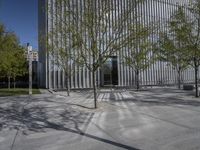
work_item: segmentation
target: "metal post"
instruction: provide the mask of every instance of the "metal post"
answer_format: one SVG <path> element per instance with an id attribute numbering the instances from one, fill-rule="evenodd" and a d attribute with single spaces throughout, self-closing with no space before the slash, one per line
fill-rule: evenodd
<path id="1" fill-rule="evenodd" d="M 29 95 L 32 95 L 32 46 L 29 45 L 29 43 L 27 44 L 28 52 L 29 66 Z"/>

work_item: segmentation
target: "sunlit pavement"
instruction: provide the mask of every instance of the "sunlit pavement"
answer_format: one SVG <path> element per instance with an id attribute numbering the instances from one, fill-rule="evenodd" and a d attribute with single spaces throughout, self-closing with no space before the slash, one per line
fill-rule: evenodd
<path id="1" fill-rule="evenodd" d="M 98 109 L 93 109 L 92 91 L 82 91 L 72 92 L 70 97 L 67 97 L 65 92 L 57 92 L 53 94 L 43 94 L 30 97 L 24 96 L 4 98 L 0 98 L 0 150 L 119 150 L 123 149 L 138 150 L 200 150 L 200 98 L 194 98 L 194 93 L 175 89 L 176 88 L 154 88 L 137 92 L 132 90 L 103 90 L 99 91 L 98 104 Z"/>

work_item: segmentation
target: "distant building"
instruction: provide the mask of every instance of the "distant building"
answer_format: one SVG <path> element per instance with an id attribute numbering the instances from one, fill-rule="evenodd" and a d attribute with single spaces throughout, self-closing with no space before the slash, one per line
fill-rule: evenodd
<path id="1" fill-rule="evenodd" d="M 38 84 L 39 79 L 38 81 L 39 76 L 38 65 L 39 56 L 38 55 L 38 51 L 36 50 L 32 50 L 31 54 L 32 56 L 32 75 L 33 85 L 34 87 L 38 87 L 39 83 Z M 29 58 L 28 51 L 25 51 L 25 56 L 27 60 L 28 62 L 29 60 Z M 28 79 L 28 77 L 25 78 Z"/>
<path id="2" fill-rule="evenodd" d="M 38 57 L 38 51 L 37 50 L 33 50 L 31 54 L 32 54 L 32 61 L 34 61 L 38 62 L 39 58 Z M 28 61 L 29 59 L 28 52 L 26 50 L 25 52 L 25 56 Z"/>
<path id="3" fill-rule="evenodd" d="M 42 41 L 40 37 L 39 46 L 39 64 L 40 76 L 39 83 L 41 87 L 57 89 L 61 89 L 66 87 L 65 75 L 64 72 L 56 67 L 54 61 L 54 56 L 50 56 L 45 42 L 48 32 L 54 24 L 60 18 L 54 18 L 54 13 L 59 13 L 56 10 L 56 5 L 54 0 L 39 0 L 39 35 L 43 35 Z M 98 85 L 104 86 L 108 85 L 125 86 L 135 86 L 135 72 L 128 66 L 122 63 L 122 58 L 130 52 L 128 46 L 121 51 L 117 54 L 110 57 L 103 67 L 98 71 L 97 75 L 97 79 Z M 142 16 L 140 22 L 148 25 L 149 22 L 153 22 L 158 24 L 164 31 L 167 27 L 163 22 L 168 21 L 173 12 L 180 6 L 187 6 L 191 0 L 147 0 L 141 5 L 139 5 L 135 11 Z M 152 85 L 175 84 L 177 81 L 177 74 L 175 70 L 170 66 L 165 63 L 161 62 L 157 62 L 145 70 L 140 72 L 141 76 L 141 85 Z M 70 70 L 76 70 L 75 75 L 71 77 L 70 82 L 71 88 L 89 88 L 93 87 L 92 82 L 92 76 L 90 72 L 85 67 L 81 68 L 72 62 Z M 109 22 L 114 22 L 117 17 L 118 13 L 126 10 L 126 8 L 131 7 L 135 2 L 135 0 L 110 0 L 113 8 L 112 14 L 109 18 Z M 84 5 L 86 0 L 69 0 L 72 10 L 80 15 L 80 20 L 82 14 L 80 13 L 84 11 Z M 189 69 L 184 72 L 182 79 L 185 82 L 192 82 L 194 77 L 193 76 L 193 69 Z M 54 34 L 49 40 L 59 40 L 59 35 Z M 94 4 L 99 5 L 101 0 L 93 0 Z M 45 12 L 47 5 L 51 11 L 50 13 Z M 100 11 L 96 9 L 97 13 Z M 75 8 L 73 7 L 79 5 Z"/>

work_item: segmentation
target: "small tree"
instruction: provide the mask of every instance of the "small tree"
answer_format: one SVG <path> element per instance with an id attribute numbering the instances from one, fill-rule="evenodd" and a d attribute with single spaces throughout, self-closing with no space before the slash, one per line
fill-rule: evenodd
<path id="1" fill-rule="evenodd" d="M 67 91 L 68 96 L 70 96 L 70 88 L 71 90 L 70 82 L 70 78 L 75 74 L 75 70 L 71 70 L 71 64 L 74 64 L 76 61 L 74 55 L 73 57 L 73 53 L 75 50 L 72 46 L 72 28 L 73 28 L 71 23 L 69 20 L 69 16 L 72 14 L 67 6 L 69 6 L 70 0 L 55 0 L 53 6 L 49 5 L 46 9 L 47 13 L 53 18 L 57 18 L 57 19 L 53 24 L 53 25 L 48 31 L 48 35 L 46 41 L 50 58 L 51 62 L 59 69 L 63 71 L 65 76 Z M 41 34 L 39 39 L 44 40 L 44 38 Z M 52 9 L 56 9 L 56 13 L 52 13 Z M 54 5 L 57 8 L 52 8 Z M 65 6 L 67 7 L 62 7 Z"/>
<path id="2" fill-rule="evenodd" d="M 154 57 L 152 53 L 151 45 L 152 45 L 149 39 L 151 34 L 152 34 L 152 28 L 139 23 L 136 23 L 129 26 L 129 33 L 130 33 L 125 42 L 129 47 L 130 52 L 128 56 L 125 56 L 125 64 L 129 66 L 133 69 L 135 73 L 136 89 L 139 90 L 140 86 L 140 71 L 147 69 L 154 61 Z"/>
<path id="3" fill-rule="evenodd" d="M 54 57 L 57 57 L 52 61 L 54 61 L 54 65 L 55 65 L 59 68 L 64 71 L 66 81 L 67 93 L 69 97 L 70 95 L 70 78 L 75 72 L 75 71 L 70 69 L 70 67 L 71 69 L 70 64 L 75 61 L 72 59 L 72 55 L 66 50 L 68 49 L 63 48 L 59 47 L 61 48 L 56 48 L 56 56 L 55 53 L 55 49 L 50 49 L 50 54 L 54 55 Z"/>
<path id="4" fill-rule="evenodd" d="M 185 31 L 187 31 L 187 44 L 188 52 L 190 57 L 191 63 L 192 61 L 191 66 L 194 68 L 195 72 L 195 87 L 196 91 L 195 96 L 198 97 L 199 97 L 198 82 L 198 76 L 200 64 L 200 1 L 198 0 L 194 0 L 189 7 L 189 10 L 191 14 L 191 19 L 189 19 L 188 28 L 190 29 Z"/>
<path id="5" fill-rule="evenodd" d="M 126 46 L 122 39 L 127 39 L 128 34 L 127 29 L 125 26 L 128 22 L 129 15 L 134 13 L 135 6 L 140 2 L 139 0 L 132 3 L 129 0 L 130 6 L 128 9 L 123 11 L 122 13 L 118 12 L 117 17 L 113 23 L 111 20 L 114 15 L 113 13 L 116 11 L 112 6 L 112 2 L 109 0 L 101 1 L 101 4 L 97 1 L 91 0 L 85 0 L 85 8 L 81 15 L 73 12 L 70 14 L 73 15 L 73 21 L 75 24 L 71 31 L 72 35 L 74 49 L 78 49 L 77 55 L 78 57 L 77 59 L 79 64 L 83 64 L 92 74 L 92 79 L 94 95 L 94 107 L 97 108 L 97 94 L 96 73 L 108 59 L 112 56 L 117 54 L 122 48 Z"/>
<path id="6" fill-rule="evenodd" d="M 181 75 L 184 70 L 188 67 L 187 54 L 184 43 L 179 43 L 181 42 L 176 40 L 178 40 L 176 35 L 173 34 L 174 32 L 172 28 L 174 27 L 169 26 L 170 29 L 168 33 L 160 33 L 159 39 L 158 42 L 157 55 L 160 61 L 169 62 L 177 72 L 178 86 L 179 90 L 181 87 Z"/>
<path id="7" fill-rule="evenodd" d="M 177 11 L 173 14 L 172 19 L 174 19 L 174 21 L 172 23 L 174 30 L 181 43 L 184 43 L 184 45 L 187 50 L 188 61 L 195 71 L 195 89 L 196 91 L 195 96 L 197 97 L 199 96 L 198 87 L 198 74 L 200 63 L 200 18 L 200 1 L 196 0 L 194 0 L 189 7 L 179 7 Z M 187 15 L 186 13 L 185 11 L 187 11 Z"/>
<path id="8" fill-rule="evenodd" d="M 134 2 L 131 0 L 125 5 L 129 6 L 127 10 L 119 11 L 115 8 L 114 8 L 111 0 L 86 0 L 82 2 L 75 1 L 71 0 L 56 0 L 54 6 L 57 8 L 52 8 L 52 5 L 48 7 L 48 12 L 50 11 L 51 17 L 57 18 L 53 25 L 55 28 L 52 27 L 56 33 L 57 37 L 57 41 L 53 40 L 49 43 L 52 45 L 59 45 L 54 50 L 54 57 L 60 58 L 63 56 L 58 56 L 61 49 L 64 53 L 68 52 L 73 51 L 73 56 L 69 53 L 67 55 L 63 54 L 68 58 L 62 59 L 67 61 L 71 59 L 71 55 L 72 59 L 76 65 L 80 65 L 86 67 L 92 74 L 92 79 L 94 95 L 94 107 L 97 108 L 97 93 L 96 74 L 97 72 L 107 60 L 110 57 L 116 54 L 121 48 L 125 46 L 121 39 L 126 38 L 127 34 L 127 30 L 125 26 L 128 22 L 127 21 L 129 14 L 134 13 L 135 6 L 142 0 L 137 0 Z M 63 39 L 64 45 L 59 42 L 58 39 Z M 52 10 L 57 12 L 52 15 Z M 115 21 L 110 21 L 115 17 Z M 62 61 L 56 61 L 59 62 L 64 62 Z"/>

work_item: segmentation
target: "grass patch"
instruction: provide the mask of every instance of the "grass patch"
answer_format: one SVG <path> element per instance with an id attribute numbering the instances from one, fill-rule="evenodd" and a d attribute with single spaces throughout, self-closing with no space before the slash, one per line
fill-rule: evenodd
<path id="1" fill-rule="evenodd" d="M 7 88 L 2 88 L 4 89 L 0 89 L 0 97 L 7 96 L 23 95 L 28 95 L 29 93 L 29 89 L 27 88 L 20 88 L 12 89 L 12 87 L 9 91 Z M 40 89 L 32 89 L 33 94 L 41 94 L 39 90 Z"/>

